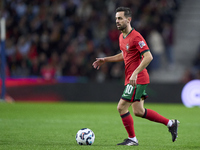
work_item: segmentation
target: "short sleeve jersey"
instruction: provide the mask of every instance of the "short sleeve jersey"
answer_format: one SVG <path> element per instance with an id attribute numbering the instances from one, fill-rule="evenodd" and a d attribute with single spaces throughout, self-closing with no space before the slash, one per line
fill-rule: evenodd
<path id="1" fill-rule="evenodd" d="M 124 38 L 122 32 L 119 37 L 119 42 L 120 50 L 122 51 L 125 65 L 125 85 L 127 85 L 131 76 L 134 71 L 139 65 L 141 62 L 143 58 L 142 54 L 149 50 L 149 47 L 148 47 L 146 42 L 139 32 L 138 32 L 134 29 L 132 29 L 130 33 Z M 146 69 L 144 69 L 138 74 L 136 83 L 139 84 L 147 84 L 150 82 L 149 79 L 149 75 Z"/>

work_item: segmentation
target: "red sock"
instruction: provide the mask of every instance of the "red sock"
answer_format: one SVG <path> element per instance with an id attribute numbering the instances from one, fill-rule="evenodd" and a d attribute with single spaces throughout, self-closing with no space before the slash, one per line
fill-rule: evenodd
<path id="1" fill-rule="evenodd" d="M 153 110 L 149 109 L 145 109 L 145 113 L 143 117 L 144 118 L 148 119 L 148 120 L 161 123 L 165 125 L 167 125 L 169 121 L 170 120 L 166 118 L 159 114 Z"/>
<path id="2" fill-rule="evenodd" d="M 135 137 L 134 124 L 133 119 L 129 111 L 128 113 L 124 114 L 121 115 L 122 121 L 127 132 L 129 137 L 131 138 Z"/>

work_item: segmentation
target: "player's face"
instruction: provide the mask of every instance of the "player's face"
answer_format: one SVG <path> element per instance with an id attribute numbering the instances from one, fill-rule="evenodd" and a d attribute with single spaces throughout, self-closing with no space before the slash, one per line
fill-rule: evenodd
<path id="1" fill-rule="evenodd" d="M 124 12 L 123 11 L 121 12 L 117 12 L 115 17 L 116 19 L 116 25 L 119 31 L 120 30 L 121 31 L 125 29 L 126 28 L 128 23 L 130 23 L 129 19 L 124 16 Z"/>

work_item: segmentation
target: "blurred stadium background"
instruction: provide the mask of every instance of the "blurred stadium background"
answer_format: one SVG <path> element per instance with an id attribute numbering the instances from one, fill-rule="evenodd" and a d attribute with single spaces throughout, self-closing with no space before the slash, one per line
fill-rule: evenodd
<path id="1" fill-rule="evenodd" d="M 200 79 L 200 0 L 194 0 L 192 1 L 186 0 L 83 0 L 5 0 L 0 2 L 1 6 L 0 10 L 1 16 L 6 18 L 6 42 L 5 46 L 6 60 L 6 70 L 0 74 L 6 73 L 6 99 L 18 101 L 118 101 L 122 93 L 123 88 L 124 74 L 123 63 L 114 63 L 106 64 L 98 71 L 92 68 L 92 63 L 96 57 L 101 57 L 115 54 L 119 52 L 118 37 L 120 33 L 115 26 L 115 9 L 119 6 L 127 6 L 131 8 L 133 13 L 133 17 L 132 26 L 142 34 L 148 43 L 154 58 L 153 62 L 147 67 L 150 74 L 151 82 L 147 90 L 150 98 L 149 102 L 160 102 L 181 103 L 181 90 L 186 83 L 194 79 Z"/>

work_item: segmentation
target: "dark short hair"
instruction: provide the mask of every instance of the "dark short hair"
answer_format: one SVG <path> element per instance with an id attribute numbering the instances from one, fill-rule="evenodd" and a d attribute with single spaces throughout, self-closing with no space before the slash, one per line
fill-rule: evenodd
<path id="1" fill-rule="evenodd" d="M 127 17 L 132 17 L 132 12 L 130 8 L 126 7 L 118 7 L 116 10 L 116 12 L 122 12 L 123 11 L 124 12 L 124 16 Z"/>

